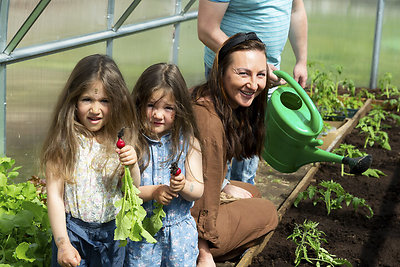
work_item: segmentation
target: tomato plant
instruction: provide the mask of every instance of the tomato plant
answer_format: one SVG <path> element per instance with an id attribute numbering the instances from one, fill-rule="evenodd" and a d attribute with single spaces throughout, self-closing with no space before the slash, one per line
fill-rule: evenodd
<path id="1" fill-rule="evenodd" d="M 302 225 L 296 224 L 292 234 L 287 237 L 287 239 L 291 239 L 297 246 L 295 252 L 295 266 L 298 266 L 303 259 L 308 262 L 317 266 L 321 266 L 322 263 L 326 266 L 341 266 L 345 264 L 347 266 L 352 266 L 348 260 L 344 259 L 338 258 L 334 255 L 329 253 L 327 250 L 322 247 L 322 242 L 328 243 L 326 239 L 324 238 L 325 234 L 324 232 L 317 229 L 318 223 L 313 222 L 305 220 Z"/>
<path id="2" fill-rule="evenodd" d="M 357 211 L 359 207 L 363 207 L 367 208 L 370 214 L 365 216 L 370 219 L 373 215 L 373 211 L 371 207 L 367 204 L 365 199 L 356 197 L 346 192 L 340 184 L 331 180 L 329 181 L 322 181 L 316 186 L 310 185 L 306 191 L 300 192 L 294 202 L 294 206 L 297 207 L 300 201 L 308 198 L 313 200 L 313 204 L 316 205 L 320 201 L 324 202 L 327 210 L 327 214 L 330 214 L 331 210 L 341 209 L 343 201 L 348 207 L 351 203 L 355 211 Z"/>

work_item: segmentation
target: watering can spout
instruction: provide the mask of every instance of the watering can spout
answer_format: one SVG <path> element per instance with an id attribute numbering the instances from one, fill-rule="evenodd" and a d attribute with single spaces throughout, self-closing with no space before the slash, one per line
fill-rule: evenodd
<path id="1" fill-rule="evenodd" d="M 266 120 L 266 124 L 267 128 L 266 133 L 263 157 L 273 168 L 281 172 L 288 173 L 297 171 L 302 166 L 309 163 L 318 162 L 332 162 L 346 164 L 350 166 L 350 173 L 361 173 L 368 169 L 372 161 L 371 155 L 353 159 L 339 155 L 317 148 L 323 144 L 323 141 L 317 138 L 322 130 L 323 123 L 322 118 L 314 104 L 310 98 L 300 85 L 289 75 L 282 71 L 273 71 L 277 76 L 287 81 L 293 87 L 281 87 L 274 91 L 267 105 Z"/>
<path id="2" fill-rule="evenodd" d="M 368 170 L 371 165 L 372 161 L 372 156 L 370 155 L 366 155 L 366 156 L 354 158 L 344 157 L 342 161 L 343 164 L 349 165 L 351 174 L 361 174 L 367 170 Z"/>

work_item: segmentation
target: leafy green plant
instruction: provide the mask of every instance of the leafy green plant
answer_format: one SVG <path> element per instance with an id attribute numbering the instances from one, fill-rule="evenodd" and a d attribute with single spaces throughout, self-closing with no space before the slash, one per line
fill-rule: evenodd
<path id="1" fill-rule="evenodd" d="M 392 79 L 393 77 L 391 73 L 387 72 L 386 72 L 382 78 L 378 80 L 378 85 L 381 91 L 381 96 L 386 96 L 386 98 L 390 98 L 392 96 L 398 96 L 400 93 L 397 87 L 392 84 Z"/>
<path id="2" fill-rule="evenodd" d="M 355 211 L 357 211 L 359 207 L 364 207 L 368 209 L 370 214 L 365 216 L 370 219 L 373 215 L 373 211 L 371 207 L 366 203 L 365 199 L 356 197 L 346 192 L 340 184 L 331 180 L 329 181 L 321 181 L 318 186 L 310 185 L 306 191 L 300 192 L 294 202 L 294 206 L 297 207 L 300 201 L 308 198 L 312 200 L 314 206 L 320 201 L 324 202 L 327 210 L 328 216 L 332 210 L 341 209 L 343 201 L 348 207 L 351 203 Z"/>
<path id="3" fill-rule="evenodd" d="M 50 266 L 51 252 L 50 242 L 52 237 L 47 212 L 47 208 L 43 201 L 45 195 L 40 196 L 34 184 L 29 181 L 15 184 L 9 182 L 20 174 L 16 171 L 21 167 L 13 167 L 16 161 L 8 157 L 2 157 L 0 160 L 0 266 Z"/>
<path id="4" fill-rule="evenodd" d="M 347 108 L 351 108 L 356 109 L 363 105 L 361 97 L 355 97 L 355 86 L 353 81 L 349 79 L 339 79 L 343 71 L 343 67 L 339 65 L 334 66 L 335 70 L 334 71 L 326 70 L 323 68 L 319 68 L 314 64 L 309 64 L 310 68 L 310 96 L 312 100 L 317 107 L 322 117 L 326 119 L 337 116 L 338 114 L 347 116 L 348 114 Z M 350 97 L 347 93 L 345 97 L 338 97 L 338 91 L 340 85 L 345 90 L 350 93 Z"/>
<path id="5" fill-rule="evenodd" d="M 376 98 L 375 94 L 371 93 L 365 88 L 364 88 L 362 89 L 361 89 L 359 93 L 355 96 L 362 98 L 372 99 L 376 99 Z"/>
<path id="6" fill-rule="evenodd" d="M 354 147 L 356 146 L 349 144 L 342 143 L 344 144 L 340 144 L 339 148 L 334 149 L 333 152 L 340 155 L 352 158 L 358 157 L 362 157 L 367 155 L 367 153 L 363 152 Z M 381 175 L 386 175 L 381 171 L 377 169 L 374 169 L 370 168 L 361 174 L 367 176 L 371 176 L 376 178 L 380 178 Z M 341 164 L 341 176 L 348 175 L 353 175 L 355 174 L 346 173 L 344 170 L 344 164 Z"/>
<path id="7" fill-rule="evenodd" d="M 364 146 L 365 149 L 367 145 L 372 146 L 376 143 L 380 145 L 383 149 L 391 150 L 388 134 L 382 130 L 382 126 L 385 127 L 385 125 L 382 125 L 382 122 L 389 113 L 376 105 L 367 115 L 360 119 L 356 128 L 360 128 L 360 132 L 367 135 Z"/>
<path id="8" fill-rule="evenodd" d="M 303 259 L 308 262 L 317 266 L 321 266 L 321 264 L 328 266 L 342 266 L 340 265 L 352 266 L 350 262 L 345 259 L 339 258 L 332 254 L 322 247 L 322 242 L 328 243 L 324 237 L 326 234 L 322 231 L 318 230 L 317 227 L 319 223 L 314 222 L 305 220 L 302 225 L 296 224 L 292 234 L 287 237 L 287 239 L 291 239 L 296 245 L 295 256 L 294 262 L 297 267 Z"/>

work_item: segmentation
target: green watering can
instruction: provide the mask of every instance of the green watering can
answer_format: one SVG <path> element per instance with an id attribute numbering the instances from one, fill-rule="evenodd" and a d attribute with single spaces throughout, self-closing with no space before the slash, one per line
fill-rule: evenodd
<path id="1" fill-rule="evenodd" d="M 372 158 L 369 154 L 363 157 L 351 158 L 342 156 L 317 148 L 323 144 L 322 140 L 317 138 L 321 131 L 323 126 L 323 121 L 321 116 L 311 99 L 299 84 L 287 73 L 279 70 L 273 73 L 287 81 L 287 83 L 293 87 L 280 87 L 273 92 L 270 100 L 267 105 L 266 122 L 267 129 L 266 133 L 263 157 L 273 168 L 280 172 L 287 173 L 291 173 L 296 171 L 302 166 L 309 163 L 318 162 L 334 162 L 349 165 L 351 174 L 361 174 L 369 168 L 372 162 Z"/>

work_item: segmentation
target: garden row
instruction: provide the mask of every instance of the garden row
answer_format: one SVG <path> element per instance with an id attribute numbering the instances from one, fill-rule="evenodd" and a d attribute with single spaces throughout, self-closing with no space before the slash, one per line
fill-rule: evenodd
<path id="1" fill-rule="evenodd" d="M 323 230 L 340 225 L 338 219 L 332 219 L 334 213 L 343 207 L 350 208 L 356 211 L 363 211 L 364 220 L 373 222 L 374 206 L 369 203 L 368 198 L 363 198 L 365 194 L 349 193 L 341 182 L 341 178 L 348 182 L 354 182 L 350 189 L 358 188 L 359 183 L 365 184 L 365 179 L 369 179 L 373 184 L 378 179 L 392 180 L 397 178 L 392 178 L 395 166 L 399 164 L 399 149 L 390 150 L 392 145 L 397 146 L 399 130 L 400 93 L 395 85 L 391 84 L 391 74 L 387 73 L 379 82 L 380 88 L 373 90 L 355 87 L 351 80 L 346 79 L 338 80 L 342 70 L 339 65 L 336 73 L 317 70 L 311 74 L 312 82 L 308 93 L 324 118 L 326 126 L 335 124 L 326 120 L 340 120 L 351 115 L 367 102 L 373 103 L 371 112 L 359 120 L 353 132 L 351 125 L 344 131 L 333 131 L 335 137 L 345 140 L 330 140 L 332 145 L 323 147 L 329 150 L 343 142 L 334 152 L 348 157 L 357 157 L 373 153 L 374 161 L 370 169 L 359 176 L 350 176 L 342 166 L 324 163 L 321 167 L 317 164 L 309 170 L 290 195 L 279 207 L 281 222 L 275 234 L 271 234 L 265 238 L 264 243 L 249 250 L 236 266 L 247 266 L 252 262 L 252 266 L 290 266 L 302 264 L 331 266 L 347 264 L 355 264 L 363 260 L 348 260 L 339 258 L 344 256 L 337 253 L 337 257 L 323 246 L 327 239 L 324 233 L 317 228 L 322 226 L 319 220 L 313 221 L 305 215 L 319 213 L 314 210 L 323 204 L 326 210 L 323 214 L 332 223 Z M 390 155 L 391 159 L 380 165 L 382 156 L 376 156 L 376 152 L 368 152 L 373 149 Z M 295 220 L 290 214 L 294 212 L 303 215 Z M 367 189 L 368 193 L 375 195 L 374 187 Z M 283 253 L 286 257 L 286 261 L 277 261 Z M 358 146 L 351 143 L 354 139 L 358 141 Z M 322 173 L 331 172 L 326 176 L 320 177 Z M 391 167 L 390 172 L 386 168 L 387 163 Z M 310 204 L 311 211 L 304 210 Z M 376 265 L 365 265 L 365 259 L 362 266 L 378 266 Z M 383 182 L 380 186 L 385 187 L 387 183 Z M 398 252 L 394 258 L 399 259 Z M 385 166 L 379 169 L 375 166 Z M 348 251 L 354 250 L 349 246 Z M 312 179 L 312 184 L 307 188 Z M 284 229 L 285 235 L 281 236 Z M 393 140 L 390 142 L 390 134 Z M 288 214 L 285 213 L 288 208 Z"/>

